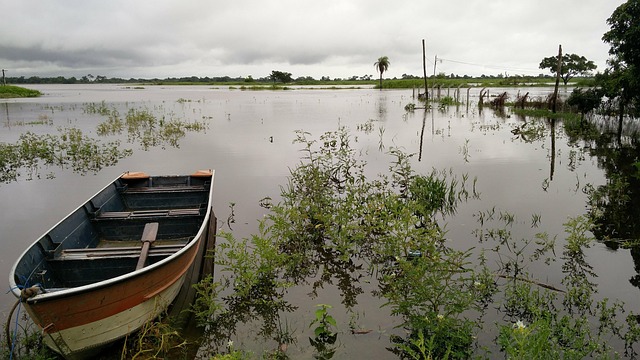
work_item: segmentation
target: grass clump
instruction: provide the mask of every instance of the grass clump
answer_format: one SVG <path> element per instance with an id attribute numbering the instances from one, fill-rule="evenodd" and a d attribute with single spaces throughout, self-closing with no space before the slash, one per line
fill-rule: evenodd
<path id="1" fill-rule="evenodd" d="M 38 97 L 42 95 L 41 91 L 10 85 L 0 86 L 0 98 L 13 98 L 34 97 Z"/>

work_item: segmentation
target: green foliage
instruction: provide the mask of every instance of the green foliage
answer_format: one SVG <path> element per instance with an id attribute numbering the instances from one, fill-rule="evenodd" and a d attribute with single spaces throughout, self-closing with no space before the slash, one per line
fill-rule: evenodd
<path id="1" fill-rule="evenodd" d="M 34 97 L 38 97 L 42 95 L 40 91 L 36 90 L 28 89 L 22 87 L 10 85 L 0 85 L 0 98 L 11 98 Z"/>
<path id="2" fill-rule="evenodd" d="M 310 344 L 315 348 L 316 352 L 313 358 L 320 359 L 328 359 L 332 358 L 335 352 L 335 347 L 333 347 L 337 339 L 338 334 L 333 330 L 337 328 L 337 324 L 335 320 L 327 311 L 332 307 L 329 305 L 322 304 L 318 305 L 319 309 L 316 310 L 314 320 L 311 322 L 310 327 L 316 326 L 314 330 L 314 338 L 309 337 Z"/>
<path id="3" fill-rule="evenodd" d="M 289 83 L 293 81 L 291 73 L 273 70 L 270 76 L 269 77 L 274 83 L 276 82 Z"/>
<path id="4" fill-rule="evenodd" d="M 279 90 L 290 90 L 291 88 L 290 87 L 274 84 L 270 84 L 272 85 L 256 85 L 246 86 L 244 85 L 239 87 L 240 90 L 247 91 L 251 90 L 252 91 L 268 90 L 272 91 Z"/>
<path id="5" fill-rule="evenodd" d="M 602 100 L 602 96 L 598 90 L 594 89 L 588 89 L 584 90 L 581 88 L 575 88 L 567 100 L 568 104 L 577 108 L 577 109 L 584 118 L 584 115 L 596 109 L 600 106 Z"/>
<path id="6" fill-rule="evenodd" d="M 26 173 L 27 179 L 40 178 L 40 168 L 54 166 L 65 168 L 70 167 L 74 172 L 83 173 L 90 171 L 97 172 L 104 167 L 113 166 L 121 159 L 131 155 L 131 149 L 120 149 L 120 141 L 101 143 L 84 135 L 81 130 L 74 128 L 59 129 L 59 134 L 55 135 L 48 134 L 40 135 L 29 132 L 20 135 L 18 142 L 14 144 L 0 143 L 0 181 L 7 182 L 14 181 Z"/>
<path id="7" fill-rule="evenodd" d="M 508 227 L 483 232 L 485 240 L 496 241 L 499 245 L 493 249 L 500 255 L 500 272 L 507 281 L 504 285 L 499 285 L 504 294 L 499 310 L 507 316 L 504 323 L 498 324 L 499 332 L 497 343 L 509 358 L 523 359 L 554 358 L 580 359 L 585 358 L 610 358 L 616 354 L 608 343 L 611 338 L 630 339 L 626 342 L 627 352 L 633 352 L 637 324 L 630 322 L 626 329 L 619 323 L 626 313 L 622 304 L 605 299 L 595 302 L 592 297 L 596 290 L 595 285 L 590 279 L 595 276 L 586 260 L 584 251 L 594 239 L 590 236 L 591 225 L 586 217 L 568 219 L 565 227 L 567 234 L 562 257 L 563 283 L 565 291 L 539 282 L 527 270 L 527 263 L 541 259 L 554 249 L 553 243 L 538 235 L 531 239 L 512 240 Z M 501 215 L 502 221 L 510 225 L 515 221 Z M 546 261 L 554 260 L 549 256 Z"/>
<path id="8" fill-rule="evenodd" d="M 589 75 L 591 71 L 596 69 L 597 67 L 593 61 L 585 59 L 586 57 L 575 54 L 564 54 L 562 57 L 561 71 L 560 75 L 565 85 L 574 77 L 580 75 Z M 552 57 L 546 57 L 541 60 L 539 67 L 541 69 L 549 69 L 551 73 L 556 74 L 557 70 L 558 56 L 554 56 Z"/>
<path id="9" fill-rule="evenodd" d="M 411 168 L 410 156 L 397 149 L 390 149 L 391 163 L 388 176 L 382 175 L 370 181 L 364 174 L 365 163 L 357 158 L 355 150 L 350 146 L 351 139 L 344 128 L 336 132 L 324 133 L 318 141 L 310 139 L 307 133 L 299 132 L 297 142 L 304 145 L 304 161 L 292 172 L 288 187 L 282 191 L 283 203 L 273 207 L 270 219 L 273 223 L 270 230 L 279 243 L 279 247 L 287 257 L 285 274 L 297 283 L 313 275 L 320 279 L 312 284 L 315 289 L 335 278 L 343 296 L 343 304 L 349 308 L 355 306 L 362 289 L 357 286 L 357 280 L 369 274 L 377 274 L 380 289 L 377 294 L 385 298 L 393 313 L 405 319 L 404 325 L 416 334 L 425 329 L 425 324 L 419 319 L 444 313 L 469 341 L 471 323 L 459 316 L 477 300 L 477 293 L 467 291 L 473 286 L 475 278 L 468 267 L 469 252 L 455 251 L 444 245 L 442 231 L 435 220 L 437 216 L 446 216 L 455 212 L 456 204 L 471 196 L 466 188 L 466 176 L 461 182 L 444 172 L 434 172 L 428 176 L 416 175 Z M 455 351 L 458 355 L 468 353 L 470 341 L 460 342 Z"/>
<path id="10" fill-rule="evenodd" d="M 445 106 L 460 105 L 460 102 L 456 101 L 453 97 L 449 96 L 445 96 L 436 100 L 439 102 L 440 106 Z"/>
<path id="11" fill-rule="evenodd" d="M 431 76 L 427 78 L 429 87 L 445 89 L 448 88 L 453 89 L 459 87 L 465 89 L 470 87 L 474 88 L 511 87 L 548 87 L 552 80 L 548 77 L 514 76 L 506 77 L 487 77 L 473 78 L 469 77 L 437 78 Z M 424 89 L 424 80 L 420 78 L 418 79 L 386 79 L 384 82 L 384 88 L 393 89 Z M 592 85 L 592 78 L 582 78 L 575 78 L 574 82 L 578 83 L 582 86 L 587 86 Z"/>
<path id="12" fill-rule="evenodd" d="M 97 132 L 99 136 L 107 136 L 119 134 L 126 130 L 129 142 L 138 142 L 144 150 L 158 146 L 164 148 L 168 145 L 174 147 L 179 148 L 179 142 L 186 135 L 187 131 L 192 131 L 199 132 L 204 131 L 207 127 L 205 123 L 196 121 L 192 122 L 187 122 L 176 119 L 165 119 L 164 115 L 160 120 L 148 110 L 130 109 L 123 120 L 115 109 L 107 109 L 104 103 L 99 106 L 86 106 L 85 111 L 98 113 L 102 115 L 109 116 L 107 120 L 99 124 L 97 128 Z"/>
<path id="13" fill-rule="evenodd" d="M 638 30 L 640 27 L 640 3 L 636 0 L 629 0 L 618 7 L 606 21 L 610 26 L 610 30 L 603 35 L 603 40 L 611 46 L 609 53 L 631 67 L 637 67 L 640 63 L 640 48 L 638 47 L 640 42 L 640 33 Z M 639 71 L 637 68 L 632 71 Z"/>
<path id="14" fill-rule="evenodd" d="M 574 113 L 568 112 L 558 112 L 554 113 L 550 110 L 546 109 L 532 109 L 524 108 L 526 109 L 517 108 L 513 108 L 512 113 L 517 115 L 535 118 L 547 118 L 551 119 L 578 120 L 580 119 L 580 115 Z"/>
<path id="15" fill-rule="evenodd" d="M 364 292 L 360 282 L 370 282 L 378 287 L 371 293 L 380 298 L 402 332 L 390 335 L 389 350 L 402 358 L 426 359 L 433 358 L 464 359 L 480 355 L 478 349 L 495 346 L 509 358 L 604 358 L 616 356 L 609 341 L 624 341 L 627 354 L 633 355 L 640 333 L 637 319 L 626 312 L 621 302 L 595 298 L 594 274 L 584 250 L 593 243 L 593 225 L 587 217 L 570 218 L 566 223 L 561 256 L 556 256 L 556 238 L 540 230 L 541 215 L 523 221 L 516 215 L 493 208 L 475 214 L 479 227 L 474 233 L 482 249 L 455 247 L 448 243 L 442 220 L 455 213 L 459 203 L 479 196 L 467 176 L 458 177 L 444 170 L 419 175 L 412 168 L 412 156 L 396 148 L 389 149 L 389 172 L 372 177 L 367 175 L 366 163 L 351 144 L 354 140 L 344 127 L 316 138 L 299 131 L 295 142 L 302 145 L 302 160 L 291 172 L 288 183 L 281 190 L 280 203 L 262 202 L 270 211 L 259 224 L 259 233 L 240 241 L 224 233 L 216 251 L 216 262 L 220 269 L 219 282 L 210 277 L 196 287 L 202 296 L 194 309 L 202 325 L 219 345 L 233 336 L 239 323 L 260 324 L 258 334 L 276 341 L 280 347 L 271 354 L 277 357 L 287 356 L 280 349 L 293 340 L 289 328 L 282 329 L 281 317 L 295 308 L 285 298 L 286 290 L 295 285 L 311 285 L 313 297 L 317 290 L 333 284 L 339 288 L 342 303 L 348 311 L 354 310 Z M 329 305 L 319 305 L 311 324 L 313 332 L 309 337 L 317 358 L 329 358 L 335 354 L 338 328 Z M 563 278 L 558 285 L 543 283 L 531 270 L 560 260 Z M 488 309 L 496 310 L 501 317 L 494 326 L 499 335 L 492 344 L 479 343 L 478 332 L 491 330 L 483 319 Z M 513 226 L 531 227 L 531 234 L 514 239 Z M 228 349 L 228 356 L 235 356 L 237 351 Z"/>
<path id="16" fill-rule="evenodd" d="M 238 324 L 260 321 L 259 336 L 283 339 L 280 329 L 280 314 L 296 309 L 283 298 L 290 283 L 282 280 L 280 275 L 282 260 L 275 247 L 264 232 L 259 235 L 255 235 L 250 239 L 237 240 L 229 233 L 220 234 L 224 241 L 216 248 L 216 263 L 219 267 L 221 281 L 216 281 L 210 276 L 195 286 L 199 296 L 192 309 L 200 326 L 206 329 L 207 333 L 214 339 L 213 343 L 217 348 L 234 335 Z M 231 292 L 220 297 L 218 296 L 225 291 Z"/>
<path id="17" fill-rule="evenodd" d="M 629 0 L 619 6 L 607 20 L 611 28 L 603 36 L 602 40 L 610 45 L 609 53 L 612 57 L 608 61 L 609 66 L 602 75 L 598 77 L 598 85 L 605 91 L 605 95 L 612 99 L 619 96 L 621 113 L 626 112 L 633 116 L 637 116 L 640 104 L 640 4 L 637 0 Z M 624 108 L 631 104 L 631 109 Z"/>
<path id="18" fill-rule="evenodd" d="M 106 101 L 103 100 L 101 103 L 88 103 L 84 104 L 84 112 L 88 114 L 98 114 L 104 116 L 106 116 L 117 115 L 117 111 L 115 109 L 111 109 L 107 106 Z"/>
<path id="19" fill-rule="evenodd" d="M 379 88 L 382 89 L 382 83 L 383 73 L 388 70 L 389 66 L 390 66 L 390 62 L 387 56 L 382 56 L 373 64 L 376 69 L 380 74 L 379 84 Z"/>

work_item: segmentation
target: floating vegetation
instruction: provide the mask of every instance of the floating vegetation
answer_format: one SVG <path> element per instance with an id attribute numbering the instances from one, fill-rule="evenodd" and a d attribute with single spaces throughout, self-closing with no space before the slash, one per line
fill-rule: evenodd
<path id="1" fill-rule="evenodd" d="M 89 103 L 85 104 L 84 108 L 84 112 L 88 114 L 97 114 L 105 116 L 108 116 L 112 114 L 112 112 L 118 112 L 114 109 L 111 109 L 107 106 L 105 101 L 104 100 L 100 103 Z"/>
<path id="2" fill-rule="evenodd" d="M 16 143 L 0 143 L 0 181 L 6 183 L 14 181 L 23 176 L 28 180 L 42 177 L 42 168 L 52 167 L 69 168 L 78 173 L 97 172 L 103 168 L 115 165 L 119 160 L 132 154 L 132 149 L 122 149 L 120 140 L 106 142 L 87 137 L 79 128 L 58 128 L 58 134 L 36 134 L 32 132 L 22 133 Z M 82 107 L 85 113 L 106 116 L 106 120 L 97 125 L 96 133 L 100 136 L 118 136 L 126 131 L 128 143 L 138 142 L 144 150 L 158 146 L 164 148 L 168 146 L 179 147 L 179 141 L 189 132 L 200 132 L 206 130 L 206 123 L 197 121 L 189 122 L 173 119 L 158 118 L 148 110 L 129 109 L 124 119 L 117 110 L 103 101 L 99 103 L 87 103 Z M 37 120 L 19 123 L 19 125 L 53 125 L 53 118 L 47 114 L 40 114 Z M 47 173 L 46 178 L 54 177 L 53 173 Z"/>
<path id="3" fill-rule="evenodd" d="M 122 150 L 119 141 L 102 143 L 84 135 L 80 129 L 74 128 L 59 129 L 59 134 L 48 134 L 40 135 L 29 132 L 22 134 L 16 144 L 0 143 L 0 181 L 7 183 L 15 181 L 22 176 L 26 176 L 28 181 L 34 178 L 40 178 L 40 168 L 55 166 L 62 168 L 70 168 L 75 172 L 83 174 L 89 171 L 97 172 L 103 168 L 115 165 L 119 160 L 132 154 L 130 149 Z"/>
<path id="4" fill-rule="evenodd" d="M 252 91 L 261 90 L 291 90 L 292 88 L 286 86 L 278 85 L 260 86 L 262 85 L 244 86 L 244 85 L 239 87 L 239 89 L 244 91 L 249 90 L 254 90 Z M 231 87 L 228 89 L 236 89 L 236 87 Z"/>
<path id="5" fill-rule="evenodd" d="M 437 100 L 437 101 L 440 105 L 441 106 L 445 106 L 460 105 L 461 103 L 452 97 L 450 96 L 445 96 L 443 97 Z"/>
<path id="6" fill-rule="evenodd" d="M 511 132 L 515 137 L 515 139 L 521 139 L 528 143 L 532 143 L 544 139 L 546 135 L 547 129 L 543 121 L 533 121 L 525 122 L 519 125 L 514 127 Z"/>
<path id="7" fill-rule="evenodd" d="M 344 129 L 312 139 L 308 133 L 298 132 L 295 142 L 303 145 L 302 161 L 291 172 L 287 184 L 281 188 L 279 203 L 268 202 L 269 213 L 259 222 L 259 232 L 241 241 L 226 233 L 216 247 L 217 281 L 210 277 L 195 287 L 201 296 L 193 309 L 210 342 L 211 350 L 227 356 L 238 350 L 228 345 L 242 323 L 256 330 L 258 336 L 277 346 L 278 355 L 285 356 L 287 342 L 282 341 L 281 318 L 297 309 L 286 295 L 293 286 L 311 287 L 309 295 L 314 298 L 321 296 L 320 291 L 332 286 L 337 288 L 343 308 L 353 316 L 362 297 L 372 296 L 380 299 L 389 313 L 389 322 L 402 331 L 387 333 L 387 350 L 403 359 L 456 359 L 505 357 L 510 358 L 611 358 L 621 354 L 635 358 L 640 329 L 637 316 L 615 299 L 596 299 L 595 271 L 589 263 L 586 251 L 595 241 L 593 223 L 585 216 L 570 218 L 564 225 L 563 239 L 540 230 L 542 215 L 534 214 L 527 218 L 494 207 L 476 214 L 477 228 L 471 233 L 478 239 L 474 245 L 446 238 L 446 219 L 456 214 L 458 204 L 478 197 L 475 178 L 472 184 L 468 176 L 456 177 L 451 170 L 421 174 L 414 171 L 410 155 L 395 148 L 389 149 L 390 163 L 388 173 L 372 178 L 366 175 L 366 163 L 349 144 L 351 138 Z M 309 320 L 309 342 L 315 358 L 332 358 L 348 325 L 334 317 L 332 305 L 322 303 Z M 545 280 L 532 270 L 541 266 L 559 266 L 561 279 Z M 614 189 L 592 189 L 603 193 L 592 197 L 597 204 L 621 200 Z M 469 152 L 468 140 L 462 150 L 463 155 Z M 521 227 L 529 228 L 522 233 L 513 230 Z M 625 188 L 625 183 L 620 182 L 615 189 Z M 352 335 L 357 327 L 349 323 Z M 497 310 L 496 321 L 489 321 Z"/>
<path id="8" fill-rule="evenodd" d="M 126 129 L 129 143 L 138 142 L 145 151 L 152 147 L 160 146 L 164 149 L 167 145 L 178 148 L 179 146 L 179 140 L 185 136 L 187 132 L 200 132 L 207 129 L 207 125 L 203 122 L 196 121 L 192 122 L 187 122 L 174 119 L 166 120 L 164 116 L 160 119 L 147 110 L 130 109 L 123 120 L 115 110 L 108 113 L 108 119 L 98 125 L 97 132 L 99 136 L 105 136 L 121 134 Z"/>
<path id="9" fill-rule="evenodd" d="M 374 129 L 375 128 L 374 121 L 373 119 L 369 119 L 368 121 L 362 124 L 358 124 L 356 128 L 358 131 L 362 131 L 366 134 L 370 134 Z"/>
<path id="10" fill-rule="evenodd" d="M 45 114 L 40 114 L 37 119 L 38 120 L 23 120 L 10 123 L 9 123 L 5 126 L 25 126 L 46 125 L 53 125 L 53 120 L 49 115 Z"/>

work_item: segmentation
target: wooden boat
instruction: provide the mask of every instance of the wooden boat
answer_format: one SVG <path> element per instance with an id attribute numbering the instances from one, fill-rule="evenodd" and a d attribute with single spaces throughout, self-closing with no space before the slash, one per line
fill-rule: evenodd
<path id="1" fill-rule="evenodd" d="M 101 347 L 135 331 L 167 309 L 172 302 L 188 302 L 191 283 L 197 280 L 202 272 L 205 247 L 215 243 L 215 217 L 212 210 L 213 171 L 207 170 L 184 176 L 149 176 L 143 173 L 124 173 L 54 226 L 28 248 L 11 269 L 10 284 L 13 294 L 21 300 L 32 320 L 42 329 L 44 341 L 48 346 L 68 359 L 84 358 Z"/>

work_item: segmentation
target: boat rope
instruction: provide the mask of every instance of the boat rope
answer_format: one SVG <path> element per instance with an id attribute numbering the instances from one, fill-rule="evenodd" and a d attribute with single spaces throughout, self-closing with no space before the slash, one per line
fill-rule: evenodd
<path id="1" fill-rule="evenodd" d="M 11 350 L 10 358 L 13 359 L 13 349 L 16 342 L 16 337 L 17 331 L 13 333 L 13 336 L 11 336 L 11 320 L 13 317 L 13 313 L 20 304 L 20 299 L 18 299 L 9 312 L 9 316 L 7 317 L 7 321 L 4 326 L 4 336 L 7 341 L 7 349 Z M 20 315 L 20 311 L 18 311 L 18 315 L 16 315 L 16 330 L 18 326 L 18 320 Z"/>
<path id="2" fill-rule="evenodd" d="M 7 345 L 10 350 L 10 359 L 13 359 L 13 356 L 17 339 L 17 337 L 21 307 L 21 303 L 25 301 L 29 298 L 33 296 L 37 295 L 41 288 L 38 284 L 30 287 L 21 289 L 20 297 L 16 301 L 8 315 L 6 324 L 5 325 L 5 336 L 7 343 Z M 15 318 L 15 324 L 14 326 L 15 330 L 12 337 L 10 331 L 10 326 L 11 320 L 16 309 L 18 309 Z"/>

